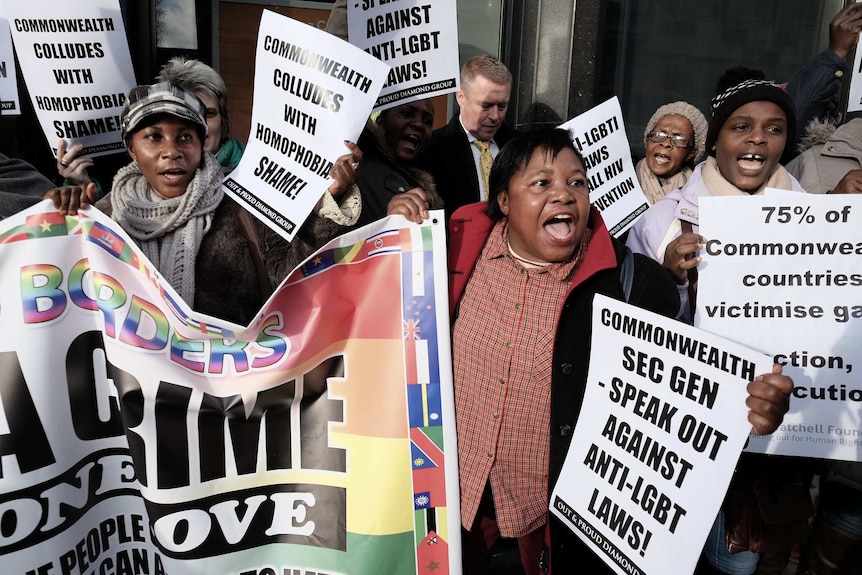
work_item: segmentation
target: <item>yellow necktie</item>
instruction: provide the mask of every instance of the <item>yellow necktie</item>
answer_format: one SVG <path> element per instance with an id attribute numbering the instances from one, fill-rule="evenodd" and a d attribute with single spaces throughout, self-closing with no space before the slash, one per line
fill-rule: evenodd
<path id="1" fill-rule="evenodd" d="M 480 167 L 482 174 L 482 189 L 480 190 L 481 200 L 488 200 L 489 190 L 489 175 L 493 161 L 490 149 L 490 141 L 474 140 L 473 143 L 480 151 Z"/>

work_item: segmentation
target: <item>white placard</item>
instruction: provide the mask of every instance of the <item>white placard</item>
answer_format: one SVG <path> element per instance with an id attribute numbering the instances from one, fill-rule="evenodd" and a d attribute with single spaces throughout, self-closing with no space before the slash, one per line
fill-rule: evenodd
<path id="1" fill-rule="evenodd" d="M 71 2 L 64 0 L 42 0 L 38 2 L 6 2 L 6 8 L 17 55 L 33 106 L 52 152 L 56 155 L 58 139 L 63 138 L 70 144 L 83 143 L 81 154 L 94 157 L 124 150 L 120 128 L 120 119 L 127 94 L 136 83 L 118 0 L 90 0 Z"/>
<path id="2" fill-rule="evenodd" d="M 570 131 L 575 145 L 584 158 L 589 181 L 591 203 L 600 211 L 611 235 L 618 236 L 628 229 L 649 206 L 638 181 L 632 160 L 621 109 L 618 99 L 616 96 L 559 126 Z"/>
<path id="3" fill-rule="evenodd" d="M 709 239 L 701 255 L 696 322 L 701 328 L 720 334 L 773 355 L 795 385 L 789 413 L 774 435 L 752 438 L 748 449 L 754 452 L 862 461 L 862 424 L 860 420 L 862 397 L 862 279 L 859 263 L 862 252 L 862 196 L 801 194 L 776 191 L 774 195 L 734 198 L 700 197 L 700 233 Z"/>
<path id="4" fill-rule="evenodd" d="M 391 66 L 386 82 L 375 105 L 375 109 L 384 109 L 408 102 L 456 91 L 460 85 L 456 0 L 400 0 L 396 2 L 385 0 L 354 0 L 348 3 L 348 36 L 351 43 Z"/>
<path id="5" fill-rule="evenodd" d="M 349 153 L 344 141 L 356 142 L 370 112 L 388 71 L 388 66 L 346 42 L 313 27 L 265 9 L 261 18 L 256 51 L 253 110 L 247 147 L 240 163 L 223 184 L 225 190 L 256 217 L 290 240 L 307 217 L 331 182 L 328 173 L 339 156 Z"/>
<path id="6" fill-rule="evenodd" d="M 730 341 L 598 294 L 593 303 L 592 349 L 586 393 L 564 466 L 551 497 L 550 510 L 616 572 L 654 575 L 675 574 L 692 573 L 730 481 L 736 463 L 749 431 L 746 383 L 771 369 L 771 359 Z"/>
<path id="7" fill-rule="evenodd" d="M 4 2 L 0 2 L 0 115 L 21 115 L 14 55 L 8 19 L 6 15 Z"/>

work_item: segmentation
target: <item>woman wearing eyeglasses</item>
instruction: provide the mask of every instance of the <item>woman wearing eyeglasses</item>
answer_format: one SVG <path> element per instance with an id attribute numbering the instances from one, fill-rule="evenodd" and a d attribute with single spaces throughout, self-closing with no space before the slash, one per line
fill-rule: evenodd
<path id="1" fill-rule="evenodd" d="M 650 119 L 644 131 L 646 155 L 636 166 L 637 177 L 650 205 L 654 204 L 669 192 L 683 186 L 687 181 L 696 162 L 704 154 L 707 129 L 707 122 L 703 114 L 692 105 L 682 101 L 678 101 L 659 107 Z"/>

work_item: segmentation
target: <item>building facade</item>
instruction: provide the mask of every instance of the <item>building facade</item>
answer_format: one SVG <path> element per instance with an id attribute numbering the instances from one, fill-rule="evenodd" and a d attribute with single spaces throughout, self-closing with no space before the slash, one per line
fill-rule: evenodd
<path id="1" fill-rule="evenodd" d="M 717 77 L 730 66 L 744 65 L 765 70 L 767 77 L 782 83 L 828 45 L 828 23 L 846 2 L 839 0 L 600 0 L 457 0 L 460 54 L 462 61 L 479 52 L 491 53 L 505 62 L 515 76 L 508 122 L 521 128 L 537 123 L 556 125 L 615 95 L 619 96 L 633 153 L 643 154 L 642 136 L 645 123 L 660 104 L 682 99 L 694 104 L 707 114 Z M 212 64 L 225 78 L 230 96 L 233 137 L 247 139 L 251 111 L 254 49 L 260 13 L 267 8 L 323 29 L 334 0 L 121 0 L 138 83 L 151 83 L 160 66 L 175 54 L 186 54 Z M 55 168 L 43 138 L 20 138 L 20 134 L 41 133 L 29 107 L 21 80 L 23 116 L 0 119 L 3 134 L 1 152 L 26 158 L 48 175 Z M 444 98 L 445 105 L 435 105 L 437 126 L 445 124 L 454 109 L 454 98 Z M 167 6 L 184 6 L 184 21 L 164 12 Z M 169 38 L 172 28 L 184 32 L 181 48 Z"/>

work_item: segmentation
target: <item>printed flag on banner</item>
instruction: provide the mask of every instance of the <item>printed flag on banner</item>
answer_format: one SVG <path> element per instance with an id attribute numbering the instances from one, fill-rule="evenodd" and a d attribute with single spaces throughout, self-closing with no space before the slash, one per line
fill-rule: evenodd
<path id="1" fill-rule="evenodd" d="M 311 257 L 282 284 L 248 328 L 242 328 L 191 312 L 116 224 L 94 209 L 79 217 L 61 217 L 45 202 L 0 223 L 0 330 L 13 336 L 0 343 L 0 427 L 5 447 L 0 478 L 0 511 L 5 519 L 0 542 L 5 573 L 87 573 L 126 567 L 152 573 L 245 573 L 460 574 L 457 469 L 446 294 L 445 240 L 441 223 L 414 225 L 399 217 L 384 220 L 338 238 Z"/>
<path id="2" fill-rule="evenodd" d="M 29 239 L 67 235 L 69 230 L 67 224 L 65 216 L 55 210 L 53 213 L 44 213 L 34 214 L 26 217 L 23 224 L 13 227 L 0 234 L 0 243 L 9 243 Z"/>

